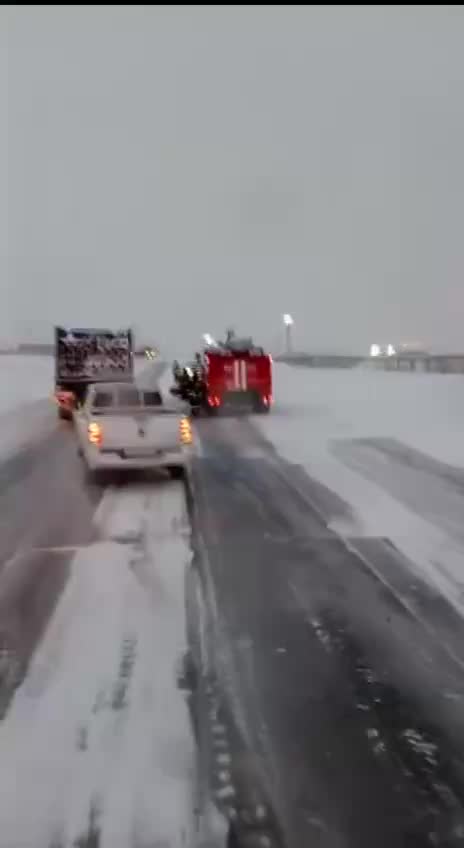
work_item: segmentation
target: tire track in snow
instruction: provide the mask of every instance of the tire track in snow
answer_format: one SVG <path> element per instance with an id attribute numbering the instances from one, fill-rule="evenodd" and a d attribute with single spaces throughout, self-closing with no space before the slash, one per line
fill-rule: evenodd
<path id="1" fill-rule="evenodd" d="M 347 466 L 375 483 L 419 516 L 446 533 L 462 546 L 464 542 L 464 535 L 462 519 L 464 508 L 464 472 L 440 462 L 394 439 L 368 438 L 333 442 L 332 449 L 333 455 Z"/>

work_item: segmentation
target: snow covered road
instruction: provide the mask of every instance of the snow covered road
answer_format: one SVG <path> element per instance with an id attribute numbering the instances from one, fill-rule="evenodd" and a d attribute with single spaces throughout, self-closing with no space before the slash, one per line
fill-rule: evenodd
<path id="1" fill-rule="evenodd" d="M 321 372 L 276 366 L 276 406 L 270 415 L 197 421 L 198 444 L 187 507 L 183 487 L 170 481 L 132 483 L 103 490 L 85 483 L 71 427 L 52 416 L 15 450 L 0 457 L 0 848 L 211 848 L 198 824 L 198 808 L 210 809 L 209 793 L 240 836 L 254 834 L 271 848 L 391 848 L 395 846 L 458 848 L 464 839 L 464 641 L 461 512 L 464 508 L 463 462 L 459 458 L 464 392 L 460 379 L 357 372 Z M 20 421 L 14 410 L 1 420 Z"/>
<path id="2" fill-rule="evenodd" d="M 86 484 L 71 425 L 57 420 L 53 405 L 44 417 L 42 430 L 12 446 L 0 460 L 0 762 L 0 848 L 119 848 L 211 846 L 208 817 L 198 820 L 197 761 L 188 705 L 182 683 L 186 650 L 185 579 L 191 560 L 190 533 L 183 485 L 166 479 L 102 488 Z M 13 408 L 0 423 L 19 421 L 24 408 L 10 395 Z M 155 371 L 144 375 L 145 381 L 157 380 Z M 30 371 L 35 360 L 28 358 Z"/>
<path id="3" fill-rule="evenodd" d="M 176 848 L 193 843 L 195 800 L 192 796 L 195 763 L 186 703 L 179 692 L 175 669 L 180 670 L 185 649 L 184 574 L 189 558 L 188 529 L 180 486 L 168 483 L 159 490 L 143 485 L 123 491 L 108 489 L 95 515 L 97 541 L 79 548 L 69 565 L 70 576 L 23 681 L 16 693 L 0 730 L 0 844 L 14 848 L 90 844 L 90 835 L 99 833 L 99 847 L 163 844 L 162 840 Z"/>

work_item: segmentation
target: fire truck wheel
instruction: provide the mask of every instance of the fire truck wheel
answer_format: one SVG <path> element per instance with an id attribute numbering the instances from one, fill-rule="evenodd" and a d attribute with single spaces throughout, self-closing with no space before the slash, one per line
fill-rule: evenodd
<path id="1" fill-rule="evenodd" d="M 257 398 L 254 405 L 254 411 L 259 414 L 265 414 L 269 413 L 269 411 L 270 407 L 263 402 L 261 398 Z"/>

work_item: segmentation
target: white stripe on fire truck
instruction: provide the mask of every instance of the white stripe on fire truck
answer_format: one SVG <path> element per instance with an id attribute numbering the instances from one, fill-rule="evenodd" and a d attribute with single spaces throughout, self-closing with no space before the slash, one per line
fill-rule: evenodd
<path id="1" fill-rule="evenodd" d="M 234 382 L 234 388 L 239 389 L 240 387 L 240 364 L 238 360 L 234 360 L 233 366 Z"/>
<path id="2" fill-rule="evenodd" d="M 245 360 L 240 361 L 241 369 L 241 389 L 245 391 L 247 388 L 247 364 Z"/>

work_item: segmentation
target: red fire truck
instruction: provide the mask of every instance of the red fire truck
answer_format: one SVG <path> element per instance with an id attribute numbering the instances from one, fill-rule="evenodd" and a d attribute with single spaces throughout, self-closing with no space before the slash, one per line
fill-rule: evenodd
<path id="1" fill-rule="evenodd" d="M 183 369 L 183 375 L 177 379 L 178 391 L 191 405 L 192 410 L 199 411 L 204 408 L 209 414 L 216 414 L 220 409 L 229 408 L 249 410 L 260 413 L 269 412 L 273 399 L 272 372 L 272 357 L 261 348 L 253 344 L 252 339 L 239 339 L 233 338 L 222 344 L 208 345 L 196 360 Z"/>

